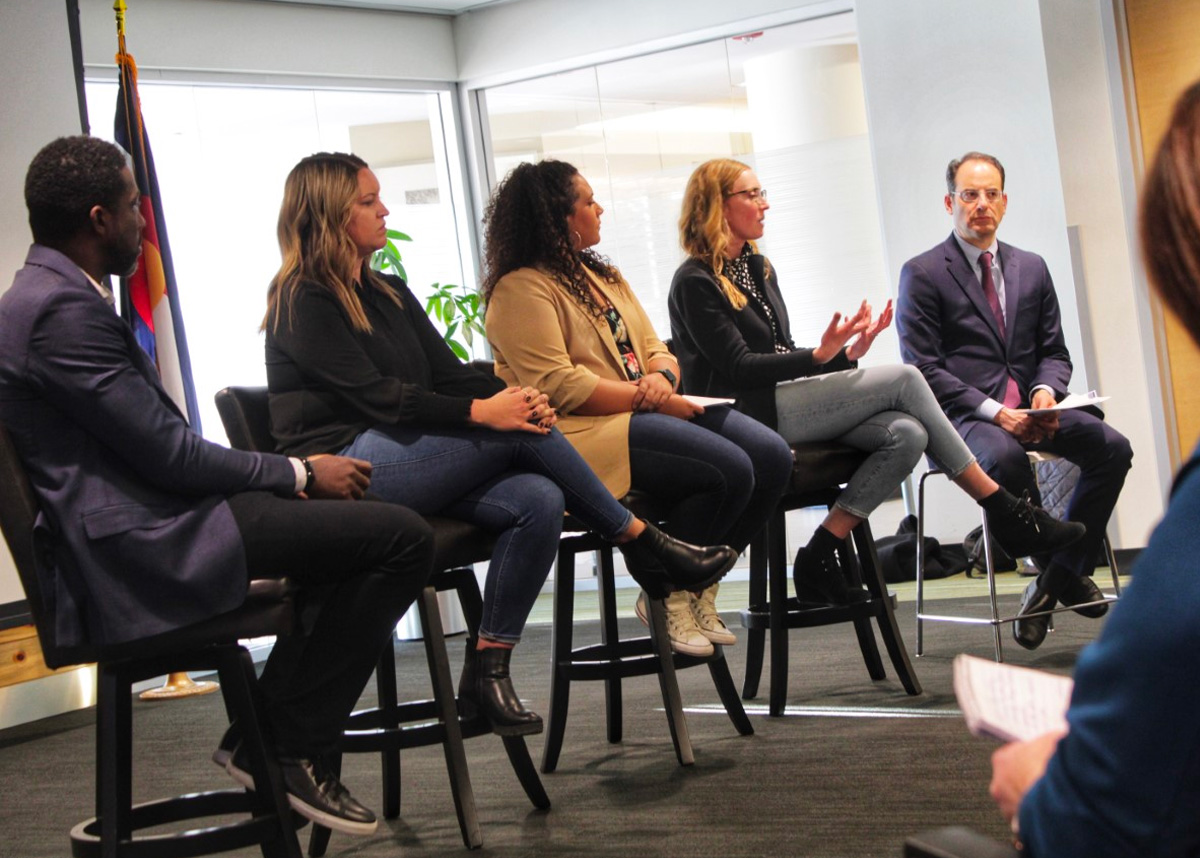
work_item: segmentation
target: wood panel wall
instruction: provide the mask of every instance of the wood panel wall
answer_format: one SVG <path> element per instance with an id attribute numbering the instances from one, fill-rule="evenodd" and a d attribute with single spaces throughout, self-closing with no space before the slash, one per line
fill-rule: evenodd
<path id="1" fill-rule="evenodd" d="M 1200 0 L 1123 0 L 1129 40 L 1134 88 L 1144 156 L 1148 161 L 1153 155 L 1169 122 L 1173 103 L 1185 88 L 1200 77 Z M 1175 414 L 1177 447 L 1172 457 L 1178 462 L 1188 455 L 1200 437 L 1200 351 L 1179 322 L 1169 311 L 1163 311 L 1166 360 L 1170 374 L 1170 394 Z"/>

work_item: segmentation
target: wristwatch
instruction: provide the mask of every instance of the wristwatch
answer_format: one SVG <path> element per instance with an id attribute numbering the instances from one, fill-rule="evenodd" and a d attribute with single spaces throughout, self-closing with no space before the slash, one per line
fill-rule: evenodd
<path id="1" fill-rule="evenodd" d="M 654 371 L 661 374 L 670 382 L 673 391 L 677 389 L 678 385 L 678 379 L 674 372 L 669 369 L 660 369 Z"/>

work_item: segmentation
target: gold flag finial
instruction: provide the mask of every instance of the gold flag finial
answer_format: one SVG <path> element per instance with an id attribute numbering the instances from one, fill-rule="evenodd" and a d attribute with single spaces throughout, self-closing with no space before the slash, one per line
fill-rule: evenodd
<path id="1" fill-rule="evenodd" d="M 116 16 L 117 32 L 119 38 L 123 39 L 125 35 L 125 15 L 127 8 L 125 0 L 114 0 L 113 7 Z"/>

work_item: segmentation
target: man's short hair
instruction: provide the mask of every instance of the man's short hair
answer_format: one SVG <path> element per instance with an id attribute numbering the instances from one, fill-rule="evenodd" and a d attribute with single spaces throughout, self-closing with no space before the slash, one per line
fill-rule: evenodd
<path id="1" fill-rule="evenodd" d="M 88 224 L 90 210 L 97 205 L 112 209 L 117 206 L 126 187 L 121 171 L 128 165 L 124 152 L 112 144 L 89 135 L 58 138 L 40 150 L 31 163 L 25 179 L 24 194 L 34 241 L 43 245 L 54 247 L 69 239 Z"/>
<path id="2" fill-rule="evenodd" d="M 977 151 L 971 151 L 949 162 L 946 173 L 947 190 L 952 196 L 956 190 L 956 174 L 963 163 L 976 160 L 988 163 L 995 167 L 1001 175 L 1001 190 L 1004 191 L 1005 171 L 1003 166 L 995 156 Z"/>

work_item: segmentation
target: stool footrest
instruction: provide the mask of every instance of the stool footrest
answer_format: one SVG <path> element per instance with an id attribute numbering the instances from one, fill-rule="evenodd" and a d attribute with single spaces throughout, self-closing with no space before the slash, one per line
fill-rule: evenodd
<path id="1" fill-rule="evenodd" d="M 879 616 L 884 612 L 884 600 L 879 598 L 851 605 L 834 605 L 806 608 L 799 608 L 795 598 L 788 598 L 784 617 L 786 626 L 790 628 L 806 628 L 841 623 L 858 619 L 867 619 Z M 758 604 L 740 612 L 742 626 L 748 629 L 770 629 L 771 617 L 771 609 L 769 604 Z M 887 598 L 893 610 L 897 603 L 896 594 L 889 592 Z"/>

